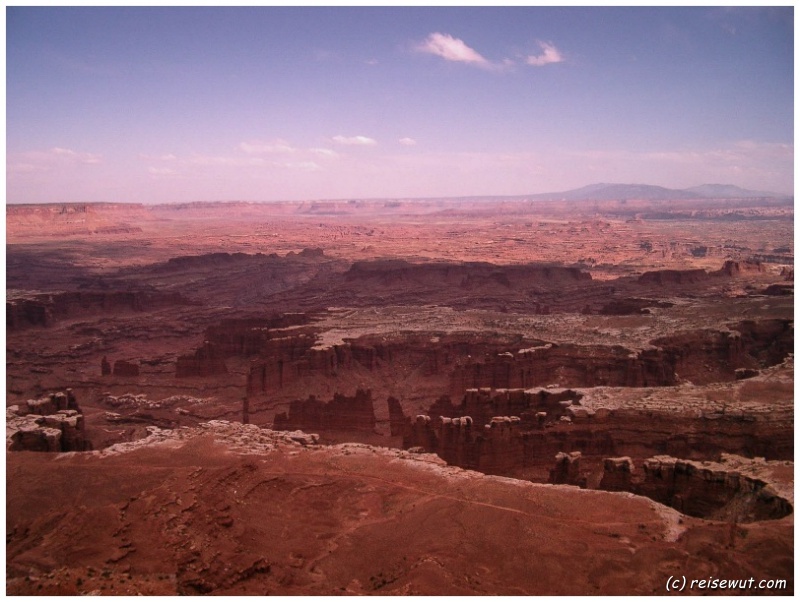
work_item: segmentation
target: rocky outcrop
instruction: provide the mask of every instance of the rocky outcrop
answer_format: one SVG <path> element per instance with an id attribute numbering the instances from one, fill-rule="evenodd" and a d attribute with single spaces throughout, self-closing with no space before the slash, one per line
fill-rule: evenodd
<path id="1" fill-rule="evenodd" d="M 6 301 L 6 324 L 9 331 L 35 326 L 45 327 L 52 323 L 53 319 L 53 313 L 51 307 L 45 302 L 36 298 L 19 298 Z"/>
<path id="2" fill-rule="evenodd" d="M 143 312 L 166 307 L 190 304 L 180 293 L 140 291 L 68 291 L 47 293 L 17 293 L 6 301 L 6 320 L 8 330 L 17 330 L 36 326 L 43 327 L 50 326 L 55 321 L 87 315 L 94 315 L 111 312 L 116 313 L 128 311 Z"/>
<path id="3" fill-rule="evenodd" d="M 759 261 L 737 261 L 727 260 L 719 270 L 708 272 L 702 269 L 674 270 L 660 270 L 644 272 L 638 279 L 638 283 L 644 285 L 673 286 L 692 285 L 712 281 L 721 277 L 738 277 L 744 275 L 760 274 L 766 271 Z"/>
<path id="4" fill-rule="evenodd" d="M 605 458 L 603 462 L 604 469 L 602 479 L 598 488 L 609 491 L 631 491 L 632 485 L 632 475 L 634 470 L 634 466 L 630 457 Z"/>
<path id="5" fill-rule="evenodd" d="M 460 404 L 453 404 L 446 398 L 438 399 L 427 412 L 412 420 L 407 419 L 403 442 L 404 448 L 419 447 L 459 466 L 479 470 L 487 466 L 494 472 L 510 475 L 527 475 L 532 467 L 538 471 L 558 453 L 580 452 L 587 472 L 594 474 L 593 487 L 599 481 L 604 459 L 627 456 L 633 459 L 642 459 L 663 453 L 698 460 L 715 457 L 722 453 L 734 453 L 780 460 L 793 458 L 793 427 L 788 402 L 781 402 L 779 407 L 766 404 L 746 410 L 708 402 L 705 409 L 695 408 L 681 411 L 665 392 L 663 401 L 653 401 L 647 405 L 636 394 L 631 394 L 631 404 L 616 408 L 613 398 L 606 401 L 596 399 L 585 390 L 542 388 L 523 390 L 472 389 L 466 391 Z M 478 437 L 479 429 L 466 430 L 456 440 L 448 433 L 457 418 L 469 417 L 476 424 L 492 424 L 493 415 L 518 416 L 513 425 L 515 441 L 522 447 L 503 452 L 506 458 L 515 458 L 515 464 L 504 459 L 497 466 L 488 460 L 485 437 Z M 754 391 L 771 385 L 750 381 Z M 626 482 L 621 473 L 608 482 Z M 642 390 L 642 398 L 650 398 L 651 390 Z M 687 392 L 676 387 L 675 395 L 683 395 Z"/>
<path id="6" fill-rule="evenodd" d="M 780 363 L 793 349 L 793 325 L 789 320 L 763 320 L 756 322 L 742 322 L 729 325 L 730 330 L 705 330 L 678 333 L 650 341 L 651 347 L 643 350 L 633 350 L 620 346 L 549 344 L 524 349 L 514 352 L 472 354 L 456 361 L 451 373 L 451 395 L 472 388 L 515 389 L 546 386 L 552 384 L 568 387 L 620 386 L 634 387 L 670 386 L 688 380 L 695 384 L 735 380 L 735 369 L 764 367 Z"/>
<path id="7" fill-rule="evenodd" d="M 176 377 L 180 378 L 191 377 L 204 377 L 228 373 L 224 359 L 214 346 L 206 340 L 203 346 L 192 355 L 184 355 L 179 357 L 176 364 Z"/>
<path id="8" fill-rule="evenodd" d="M 766 272 L 766 270 L 760 261 L 739 261 L 727 260 L 717 272 L 712 272 L 712 274 L 721 276 L 736 277 L 746 274 L 761 274 Z"/>
<path id="9" fill-rule="evenodd" d="M 580 466 L 581 452 L 572 452 L 568 453 L 560 452 L 555 457 L 556 462 L 554 468 L 550 473 L 550 483 L 555 484 L 562 484 L 573 485 L 586 488 L 587 478 L 581 475 Z"/>
<path id="10" fill-rule="evenodd" d="M 66 391 L 54 393 L 42 398 L 28 400 L 23 404 L 20 415 L 32 414 L 41 416 L 54 414 L 60 411 L 67 410 L 80 410 L 77 401 L 71 389 L 66 389 Z"/>
<path id="11" fill-rule="evenodd" d="M 312 324 L 302 323 L 307 317 L 300 315 L 293 319 L 301 323 L 285 328 L 246 321 L 207 329 L 207 339 L 222 357 L 245 357 L 251 361 L 246 388 L 249 396 L 279 391 L 296 382 L 312 378 L 341 379 L 347 374 L 358 373 L 365 386 L 376 389 L 385 378 L 394 376 L 398 368 L 414 372 L 417 379 L 427 379 L 441 394 L 459 398 L 466 389 L 524 389 L 554 385 L 561 387 L 587 387 L 610 386 L 636 387 L 673 386 L 688 380 L 695 384 L 735 380 L 737 368 L 757 369 L 778 363 L 793 349 L 793 328 L 790 320 L 766 320 L 728 324 L 726 329 L 680 332 L 641 343 L 635 348 L 617 345 L 556 344 L 517 336 L 491 341 L 465 333 L 440 334 L 409 332 L 361 336 L 327 345 L 320 342 L 320 334 Z M 486 421 L 494 415 L 520 415 L 517 411 L 499 410 L 479 418 Z"/>
<path id="12" fill-rule="evenodd" d="M 766 287 L 761 293 L 768 296 L 792 296 L 794 291 L 794 287 L 793 283 L 791 284 L 773 284 Z"/>
<path id="13" fill-rule="evenodd" d="M 306 313 L 288 313 L 273 316 L 268 318 L 228 319 L 207 328 L 205 332 L 205 340 L 213 344 L 220 354 L 225 357 L 248 357 L 260 354 L 267 354 L 274 351 L 274 347 L 270 342 L 274 340 L 283 340 L 286 335 L 282 330 L 287 328 L 306 325 L 310 323 L 311 319 Z"/>
<path id="14" fill-rule="evenodd" d="M 620 346 L 607 347 L 595 345 L 584 346 L 571 344 L 548 344 L 519 350 L 515 352 L 485 353 L 478 356 L 473 355 L 458 362 L 451 375 L 451 389 L 453 393 L 472 388 L 516 389 L 557 384 L 561 386 L 646 386 L 672 384 L 674 380 L 674 373 L 669 365 L 665 365 L 656 354 L 639 354 Z"/>
<path id="15" fill-rule="evenodd" d="M 453 418 L 442 417 L 434 418 L 423 415 L 418 415 L 408 429 L 404 438 L 404 448 L 416 448 L 435 453 L 449 464 L 480 471 L 489 474 L 507 474 L 514 468 L 522 465 L 524 458 L 524 452 L 520 426 L 520 418 L 515 416 L 504 416 L 492 417 L 489 422 L 481 427 L 468 416 Z"/>
<path id="16" fill-rule="evenodd" d="M 701 283 L 707 281 L 709 277 L 709 273 L 702 269 L 676 270 L 668 269 L 670 270 L 663 270 L 649 271 L 642 274 L 638 279 L 638 283 L 645 285 L 669 286 Z"/>
<path id="17" fill-rule="evenodd" d="M 358 389 L 353 397 L 335 393 L 332 400 L 326 403 L 312 396 L 305 400 L 297 400 L 290 403 L 288 413 L 280 413 L 275 416 L 273 430 L 337 431 L 352 431 L 375 432 L 376 420 L 371 391 Z"/>
<path id="18" fill-rule="evenodd" d="M 770 464 L 761 459 L 750 460 L 724 454 L 721 462 L 681 460 L 670 456 L 655 456 L 644 461 L 642 477 L 632 480 L 633 467 L 629 458 L 610 458 L 606 460 L 604 476 L 599 488 L 615 491 L 628 491 L 648 497 L 691 516 L 736 522 L 749 522 L 780 518 L 793 512 L 790 492 L 782 493 L 768 483 Z"/>
<path id="19" fill-rule="evenodd" d="M 390 435 L 393 437 L 402 436 L 406 428 L 408 423 L 403 411 L 402 406 L 399 400 L 390 396 L 387 400 L 389 414 L 390 428 Z"/>
<path id="20" fill-rule="evenodd" d="M 509 474 L 514 468 L 524 464 L 524 445 L 522 437 L 521 422 L 519 416 L 497 416 L 492 418 L 490 422 L 484 426 L 483 432 L 479 440 L 477 469 L 487 474 Z"/>
<path id="21" fill-rule="evenodd" d="M 740 334 L 742 341 L 742 347 L 746 352 L 748 356 L 755 359 L 760 367 L 772 366 L 778 364 L 794 351 L 794 337 L 793 320 L 777 319 L 766 319 L 764 320 L 747 320 L 730 324 L 729 327 Z"/>
<path id="22" fill-rule="evenodd" d="M 312 333 L 300 332 L 287 336 L 276 336 L 262 339 L 259 344 L 258 359 L 252 360 L 247 381 L 247 393 L 253 395 L 279 390 L 304 377 L 311 375 L 335 376 L 341 362 L 346 362 L 347 357 L 336 348 L 323 350 L 315 349 L 316 338 Z"/>
<path id="23" fill-rule="evenodd" d="M 51 452 L 84 451 L 92 448 L 86 437 L 84 418 L 70 388 L 66 391 L 52 394 L 46 397 L 28 400 L 22 405 L 9 406 L 6 411 L 6 419 L 7 451 L 38 451 Z"/>
<path id="24" fill-rule="evenodd" d="M 114 376 L 127 377 L 138 377 L 140 373 L 139 365 L 123 360 L 118 360 L 114 362 L 113 373 Z"/>
<path id="25" fill-rule="evenodd" d="M 373 284 L 404 288 L 434 284 L 440 287 L 444 285 L 454 285 L 467 290 L 487 285 L 494 287 L 523 288 L 534 286 L 545 287 L 592 280 L 591 274 L 578 268 L 539 264 L 497 266 L 493 264 L 480 262 L 454 263 L 444 263 L 440 262 L 416 264 L 401 260 L 378 260 L 354 263 L 344 277 L 349 281 L 369 282 Z"/>
<path id="26" fill-rule="evenodd" d="M 770 489 L 764 481 L 744 475 L 737 471 L 730 471 L 715 463 L 683 460 L 666 456 L 659 456 L 644 461 L 644 480 L 634 489 L 638 493 L 654 499 L 692 516 L 724 518 L 735 518 L 740 522 L 778 518 L 791 513 L 791 505 Z"/>
<path id="27" fill-rule="evenodd" d="M 461 403 L 455 406 L 447 396 L 441 397 L 428 408 L 427 415 L 433 417 L 455 418 L 468 416 L 478 424 L 490 424 L 496 416 L 518 416 L 520 426 L 526 429 L 541 429 L 556 422 L 562 417 L 570 415 L 574 408 L 579 408 L 578 404 L 582 394 L 570 389 L 501 389 L 481 388 L 479 389 L 468 389 L 464 392 Z M 580 407 L 588 417 L 590 411 Z M 406 418 L 406 425 L 410 423 Z"/>

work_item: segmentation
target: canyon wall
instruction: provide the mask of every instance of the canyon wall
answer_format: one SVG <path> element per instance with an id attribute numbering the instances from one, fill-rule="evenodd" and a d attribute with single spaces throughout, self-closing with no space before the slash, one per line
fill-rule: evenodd
<path id="1" fill-rule="evenodd" d="M 227 368 L 223 357 L 212 343 L 206 341 L 202 347 L 193 354 L 180 356 L 177 360 L 176 367 L 176 377 L 180 378 L 193 377 L 205 377 L 223 374 L 227 374 Z"/>
<path id="2" fill-rule="evenodd" d="M 108 291 L 98 292 L 76 291 L 74 292 L 28 293 L 11 295 L 6 304 L 6 321 L 8 330 L 18 330 L 31 327 L 46 327 L 57 321 L 76 317 L 101 313 L 115 313 L 127 311 L 143 312 L 166 307 L 190 304 L 180 293 L 171 293 L 136 291 Z"/>
<path id="3" fill-rule="evenodd" d="M 305 400 L 297 400 L 290 403 L 288 413 L 280 413 L 275 416 L 273 429 L 290 431 L 299 430 L 308 432 L 331 431 L 361 431 L 371 433 L 375 431 L 376 422 L 371 391 L 358 389 L 352 397 L 336 393 L 330 402 L 321 401 L 312 396 Z"/>
<path id="4" fill-rule="evenodd" d="M 415 448 L 434 453 L 450 464 L 491 474 L 506 474 L 524 463 L 524 454 L 519 417 L 495 416 L 488 424 L 482 425 L 473 422 L 472 417 L 449 418 L 443 417 L 433 418 L 420 414 L 412 423 L 404 439 L 404 447 L 410 449 Z"/>
<path id="5" fill-rule="evenodd" d="M 630 458 L 609 458 L 605 460 L 604 476 L 599 488 L 612 491 L 628 491 L 645 496 L 691 516 L 734 522 L 750 522 L 780 518 L 793 512 L 792 503 L 761 478 L 748 474 L 754 467 L 759 468 L 768 466 L 764 461 L 740 459 L 723 454 L 722 462 L 701 462 L 675 458 L 670 456 L 657 456 L 644 460 L 641 473 L 637 473 Z"/>
<path id="6" fill-rule="evenodd" d="M 439 399 L 428 413 L 406 421 L 403 443 L 404 448 L 418 447 L 438 455 L 450 463 L 467 468 L 511 475 L 527 468 L 547 464 L 558 454 L 580 452 L 584 459 L 596 464 L 609 457 L 645 458 L 665 454 L 699 460 L 728 453 L 779 460 L 792 459 L 794 435 L 791 422 L 767 412 L 762 415 L 746 415 L 740 412 L 714 413 L 677 412 L 667 407 L 662 410 L 622 408 L 591 408 L 580 405 L 581 393 L 567 389 L 495 390 L 467 390 L 460 405 L 448 404 Z M 500 428 L 504 435 L 488 444 L 485 429 Z M 457 418 L 447 417 L 440 412 L 444 409 Z M 509 410 L 508 422 L 502 413 Z"/>
<path id="7" fill-rule="evenodd" d="M 377 380 L 385 372 L 393 372 L 396 365 L 413 368 L 420 377 L 443 377 L 448 383 L 440 393 L 457 397 L 472 388 L 523 389 L 553 385 L 565 387 L 623 386 L 628 387 L 672 386 L 687 381 L 700 385 L 715 382 L 735 380 L 738 369 L 754 370 L 779 363 L 793 350 L 793 321 L 775 319 L 729 324 L 729 330 L 705 330 L 679 333 L 650 340 L 651 347 L 639 351 L 620 346 L 557 344 L 522 339 L 488 342 L 466 334 L 437 336 L 434 343 L 430 334 L 405 333 L 389 337 L 365 336 L 324 347 L 318 346 L 313 328 L 300 328 L 290 334 L 285 331 L 262 331 L 219 334 L 209 331 L 209 338 L 222 353 L 250 357 L 252 362 L 248 379 L 248 394 L 253 395 L 278 390 L 305 377 L 335 378 L 342 372 L 358 367 L 374 373 Z"/>

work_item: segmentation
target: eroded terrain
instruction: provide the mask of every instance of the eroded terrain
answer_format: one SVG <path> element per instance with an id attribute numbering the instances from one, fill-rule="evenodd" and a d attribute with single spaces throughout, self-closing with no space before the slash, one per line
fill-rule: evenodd
<path id="1" fill-rule="evenodd" d="M 8 593 L 236 593 L 605 594 L 661 593 L 670 574 L 787 580 L 780 594 L 793 592 L 793 217 L 791 203 L 739 201 L 660 202 L 396 201 L 258 204 L 7 206 L 7 557 Z M 259 547 L 279 539 L 266 556 Z"/>

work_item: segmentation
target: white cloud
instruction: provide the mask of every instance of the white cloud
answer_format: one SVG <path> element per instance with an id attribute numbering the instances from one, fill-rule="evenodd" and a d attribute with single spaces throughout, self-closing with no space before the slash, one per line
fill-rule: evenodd
<path id="1" fill-rule="evenodd" d="M 334 158 L 340 156 L 336 152 L 330 149 L 322 148 L 310 148 L 309 152 L 323 157 Z"/>
<path id="2" fill-rule="evenodd" d="M 149 174 L 158 176 L 161 175 L 175 175 L 177 172 L 173 169 L 165 167 L 155 167 L 151 166 L 147 169 Z"/>
<path id="3" fill-rule="evenodd" d="M 526 64 L 533 66 L 542 66 L 555 63 L 563 62 L 565 60 L 560 52 L 552 43 L 540 41 L 538 43 L 542 50 L 542 54 L 538 55 L 529 55 L 526 59 Z"/>
<path id="4" fill-rule="evenodd" d="M 263 159 L 259 157 L 241 157 L 219 156 L 195 155 L 184 161 L 188 164 L 207 166 L 217 165 L 222 166 L 244 167 L 251 166 L 259 166 L 265 163 Z"/>
<path id="5" fill-rule="evenodd" d="M 47 171 L 48 168 L 40 164 L 23 162 L 9 162 L 7 165 L 7 172 L 9 175 L 16 174 L 23 174 Z"/>
<path id="6" fill-rule="evenodd" d="M 278 139 L 272 142 L 261 142 L 257 141 L 251 142 L 244 142 L 240 143 L 239 148 L 244 152 L 250 154 L 283 153 L 293 153 L 296 149 L 294 148 L 285 141 L 281 139 Z"/>
<path id="7" fill-rule="evenodd" d="M 57 147 L 52 148 L 50 152 L 56 155 L 60 155 L 75 156 L 76 152 L 70 149 L 66 149 Z"/>
<path id="8" fill-rule="evenodd" d="M 455 38 L 448 34 L 444 34 L 436 32 L 430 34 L 426 40 L 415 47 L 418 51 L 436 55 L 441 57 L 449 61 L 461 62 L 484 67 L 490 67 L 491 63 L 476 51 L 465 44 L 461 39 Z"/>
<path id="9" fill-rule="evenodd" d="M 398 140 L 399 144 L 406 146 L 413 146 L 417 144 L 416 140 L 412 138 L 408 137 L 405 137 Z"/>
<path id="10" fill-rule="evenodd" d="M 377 141 L 371 138 L 364 136 L 357 136 L 347 137 L 340 135 L 332 137 L 332 141 L 340 145 L 359 146 L 373 146 L 377 144 Z"/>
<path id="11" fill-rule="evenodd" d="M 19 153 L 12 153 L 7 155 L 7 170 L 9 174 L 21 174 L 52 171 L 52 170 L 72 168 L 82 165 L 96 165 L 102 163 L 102 156 L 94 153 L 76 151 L 72 149 L 57 147 L 42 151 L 30 151 Z"/>
<path id="12" fill-rule="evenodd" d="M 173 161 L 177 160 L 177 156 L 171 153 L 160 155 L 155 155 L 141 154 L 138 156 L 142 159 L 150 161 Z"/>
<path id="13" fill-rule="evenodd" d="M 65 157 L 75 162 L 86 164 L 96 164 L 101 162 L 100 155 L 83 152 L 77 152 L 71 149 L 55 147 L 47 151 L 51 154 L 60 157 Z"/>
<path id="14" fill-rule="evenodd" d="M 276 166 L 283 167 L 291 169 L 297 169 L 303 171 L 317 171 L 322 168 L 316 163 L 312 161 L 302 161 L 300 162 L 291 162 L 275 164 Z"/>

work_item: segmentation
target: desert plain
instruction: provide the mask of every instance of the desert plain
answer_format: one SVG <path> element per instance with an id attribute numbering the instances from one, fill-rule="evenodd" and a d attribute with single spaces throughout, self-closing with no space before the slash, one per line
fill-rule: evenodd
<path id="1" fill-rule="evenodd" d="M 595 199 L 395 199 L 252 203 L 6 205 L 7 595 L 324 594 L 328 595 L 793 594 L 793 314 L 793 199 L 748 197 L 656 198 L 595 190 Z M 710 585 L 675 588 L 678 578 Z"/>

